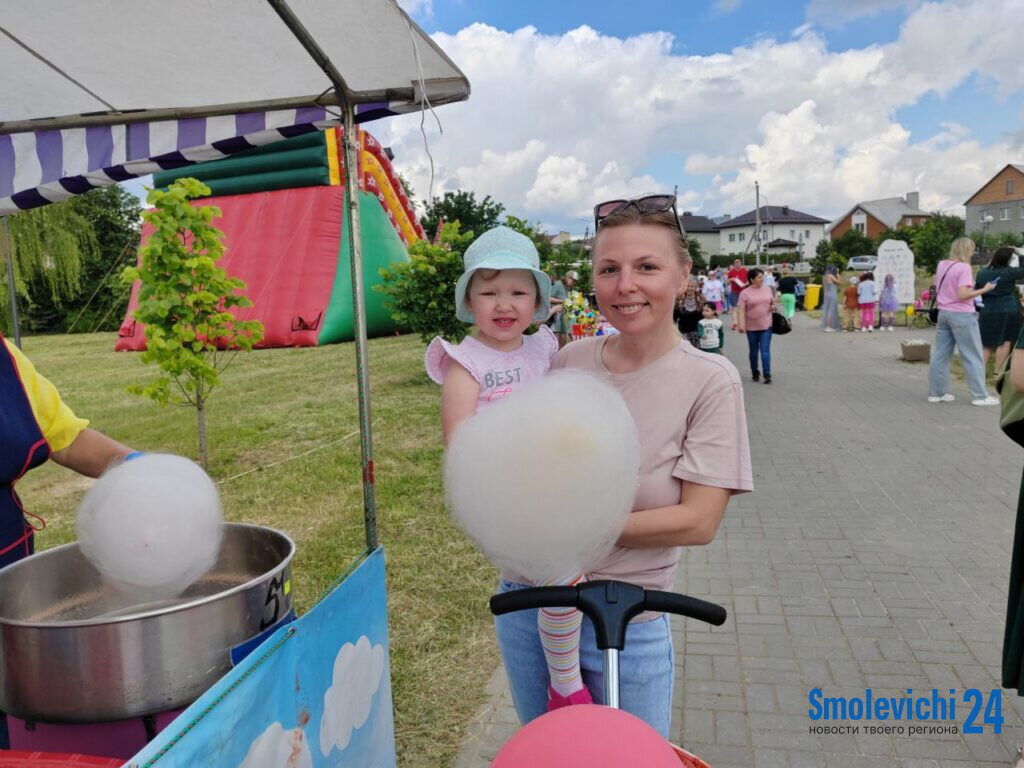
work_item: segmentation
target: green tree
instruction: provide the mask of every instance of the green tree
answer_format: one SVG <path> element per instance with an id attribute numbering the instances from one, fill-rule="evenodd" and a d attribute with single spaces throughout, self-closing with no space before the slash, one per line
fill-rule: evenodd
<path id="1" fill-rule="evenodd" d="M 700 242 L 695 238 L 687 238 L 688 249 L 692 260 L 692 270 L 702 269 L 707 268 L 707 262 L 704 256 Z"/>
<path id="2" fill-rule="evenodd" d="M 83 264 L 97 258 L 98 247 L 95 235 L 88 221 L 75 210 L 68 201 L 20 213 L 9 218 L 10 240 L 15 271 L 15 287 L 22 310 L 22 325 L 33 330 L 47 330 L 69 301 L 78 294 L 82 283 Z M 0 302 L 5 332 L 11 332 L 6 266 L 0 270 Z"/>
<path id="3" fill-rule="evenodd" d="M 428 238 L 432 240 L 436 237 L 437 228 L 440 222 L 451 223 L 458 221 L 461 225 L 461 231 L 467 234 L 479 235 L 498 224 L 505 209 L 501 203 L 495 201 L 488 195 L 481 202 L 477 200 L 474 192 L 460 190 L 453 192 L 446 192 L 443 198 L 434 198 L 427 207 L 426 212 L 420 221 Z"/>
<path id="4" fill-rule="evenodd" d="M 139 305 L 133 316 L 145 325 L 147 345 L 141 361 L 158 365 L 158 377 L 144 386 L 132 386 L 128 391 L 146 396 L 163 405 L 173 402 L 186 403 L 197 410 L 199 461 L 207 468 L 206 409 L 211 392 L 219 383 L 219 375 L 241 349 L 250 350 L 263 336 L 263 325 L 257 321 L 238 321 L 230 310 L 253 304 L 243 295 L 244 281 L 229 277 L 217 264 L 224 252 L 223 233 L 210 223 L 221 211 L 213 206 L 192 207 L 189 200 L 210 195 L 210 188 L 193 178 L 176 180 L 166 191 L 150 190 L 147 201 L 154 207 L 142 216 L 155 229 L 141 253 L 141 266 L 127 268 L 121 273 L 125 284 L 140 280 Z"/>
<path id="5" fill-rule="evenodd" d="M 874 241 L 875 249 L 874 253 L 882 243 L 888 240 L 898 240 L 906 243 L 910 246 L 913 236 L 913 230 L 910 226 L 896 229 L 887 228 L 876 237 Z"/>
<path id="6" fill-rule="evenodd" d="M 845 232 L 838 238 L 832 242 L 835 251 L 847 261 L 855 256 L 872 254 L 875 253 L 875 245 L 870 238 L 867 237 L 858 230 L 851 228 Z"/>
<path id="7" fill-rule="evenodd" d="M 474 233 L 461 234 L 459 221 L 444 224 L 439 245 L 434 245 L 431 240 L 419 240 L 409 248 L 409 261 L 379 270 L 382 282 L 374 288 L 388 296 L 391 315 L 398 325 L 419 335 L 425 343 L 437 335 L 453 342 L 461 341 L 468 333 L 471 327 L 456 317 L 454 287 L 464 268 L 463 253 L 474 238 Z"/>
<path id="8" fill-rule="evenodd" d="M 911 246 L 915 259 L 915 265 L 933 273 L 939 261 L 947 257 L 953 240 L 963 235 L 964 229 L 964 221 L 958 217 L 935 214 L 923 223 L 912 228 L 912 237 Z"/>
<path id="9" fill-rule="evenodd" d="M 845 267 L 846 262 L 846 258 L 839 254 L 830 239 L 824 238 L 817 243 L 815 256 L 811 261 L 811 273 L 814 278 L 820 280 L 826 271 L 827 267 L 834 266 L 838 269 Z"/>

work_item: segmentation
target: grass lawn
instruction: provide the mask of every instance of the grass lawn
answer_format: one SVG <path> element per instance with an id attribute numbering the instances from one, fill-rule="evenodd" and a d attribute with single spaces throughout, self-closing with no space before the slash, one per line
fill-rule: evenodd
<path id="1" fill-rule="evenodd" d="M 443 503 L 438 388 L 424 375 L 422 343 L 414 335 L 373 340 L 369 346 L 379 533 L 387 558 L 391 661 L 399 766 L 437 766 L 452 764 L 467 722 L 484 699 L 485 685 L 498 660 L 486 599 L 496 583 L 496 572 L 450 522 Z M 231 520 L 263 524 L 286 531 L 298 544 L 294 568 L 298 609 L 304 612 L 364 547 L 354 352 L 352 343 L 321 348 L 262 350 L 239 355 L 225 373 L 209 404 L 210 475 L 217 481 L 324 446 L 310 455 L 221 483 L 225 514 Z M 184 407 L 161 408 L 124 390 L 150 375 L 135 353 L 114 353 L 112 334 L 85 335 L 28 337 L 23 346 L 39 370 L 56 384 L 68 404 L 92 426 L 137 449 L 196 456 L 195 411 Z M 50 462 L 29 474 L 17 487 L 28 509 L 46 518 L 49 526 L 36 538 L 39 549 L 74 540 L 74 512 L 90 482 Z"/>

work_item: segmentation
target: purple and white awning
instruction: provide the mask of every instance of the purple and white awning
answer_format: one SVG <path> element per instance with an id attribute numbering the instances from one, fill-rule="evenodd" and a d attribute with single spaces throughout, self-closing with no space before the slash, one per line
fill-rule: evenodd
<path id="1" fill-rule="evenodd" d="M 158 122 L 111 125 L 0 135 L 0 216 L 69 198 L 95 188 L 195 163 L 222 158 L 240 151 L 298 135 L 340 125 L 340 120 L 323 108 L 307 108 Z M 358 105 L 356 121 L 361 122 L 396 113 L 387 103 Z"/>

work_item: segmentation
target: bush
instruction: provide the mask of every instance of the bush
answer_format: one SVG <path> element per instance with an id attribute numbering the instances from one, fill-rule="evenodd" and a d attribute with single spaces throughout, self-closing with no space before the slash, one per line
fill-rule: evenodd
<path id="1" fill-rule="evenodd" d="M 461 341 L 468 334 L 471 327 L 456 317 L 454 286 L 463 272 L 463 253 L 474 238 L 473 232 L 461 235 L 459 221 L 443 226 L 440 245 L 435 245 L 427 240 L 420 240 L 409 248 L 410 261 L 379 270 L 384 283 L 374 288 L 390 297 L 389 306 L 392 317 L 400 327 L 418 334 L 425 343 L 437 335 L 455 343 Z"/>

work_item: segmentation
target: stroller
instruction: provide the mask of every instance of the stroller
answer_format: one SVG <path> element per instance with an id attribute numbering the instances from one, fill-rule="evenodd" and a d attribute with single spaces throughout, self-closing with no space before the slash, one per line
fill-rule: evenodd
<path id="1" fill-rule="evenodd" d="M 594 625 L 597 647 L 604 652 L 604 706 L 574 706 L 555 710 L 532 721 L 518 731 L 495 757 L 491 768 L 544 768 L 584 766 L 642 765 L 646 768 L 676 767 L 711 768 L 703 760 L 682 748 L 664 741 L 658 733 L 644 722 L 619 709 L 619 654 L 625 647 L 626 629 L 630 619 L 644 611 L 666 612 L 697 619 L 716 626 L 723 624 L 727 615 L 722 606 L 679 594 L 644 589 L 624 582 L 600 580 L 572 586 L 538 587 L 495 595 L 489 601 L 494 615 L 545 607 L 574 607 L 589 617 Z"/>
<path id="2" fill-rule="evenodd" d="M 913 305 L 913 311 L 909 319 L 915 328 L 928 328 L 932 325 L 929 314 L 932 298 L 935 294 L 935 285 L 922 291 L 918 299 L 916 299 Z"/>

